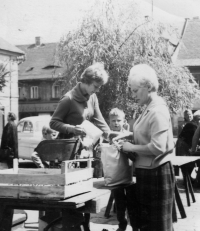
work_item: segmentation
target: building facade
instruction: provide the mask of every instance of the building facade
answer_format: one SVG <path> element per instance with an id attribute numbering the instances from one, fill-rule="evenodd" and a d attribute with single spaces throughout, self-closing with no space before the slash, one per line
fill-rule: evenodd
<path id="1" fill-rule="evenodd" d="M 2 90 L 0 93 L 0 137 L 1 139 L 3 127 L 6 123 L 7 117 L 8 112 L 10 111 L 15 113 L 18 118 L 18 67 L 20 63 L 24 60 L 24 52 L 18 48 L 10 44 L 1 38 L 0 39 L 0 63 L 4 68 L 5 66 L 5 71 L 7 74 L 5 75 L 6 85 Z"/>
<path id="2" fill-rule="evenodd" d="M 178 66 L 187 67 L 192 75 L 193 75 L 196 81 L 199 85 L 200 86 L 200 37 L 200 21 L 199 17 L 195 17 L 192 19 L 186 19 L 183 28 L 181 36 L 180 41 L 172 58 L 174 64 Z M 177 119 L 174 121 L 177 121 L 177 126 L 180 126 L 183 122 L 184 119 L 183 116 L 184 109 L 177 114 Z M 194 112 L 197 110 L 200 110 L 200 100 L 198 99 L 194 99 L 193 104 L 193 108 L 190 109 Z"/>
<path id="3" fill-rule="evenodd" d="M 53 43 L 43 44 L 40 37 L 35 37 L 35 43 L 30 45 L 22 45 L 18 47 L 25 52 L 26 56 L 26 61 L 20 66 L 19 73 L 19 119 L 30 116 L 45 115 L 52 115 L 54 111 L 61 96 L 61 86 L 59 83 L 59 78 L 62 74 L 65 68 L 61 67 L 56 60 L 56 50 L 57 44 Z"/>

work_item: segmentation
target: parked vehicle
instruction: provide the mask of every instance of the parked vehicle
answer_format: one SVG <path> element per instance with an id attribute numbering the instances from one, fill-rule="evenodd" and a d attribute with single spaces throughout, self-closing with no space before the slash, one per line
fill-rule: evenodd
<path id="1" fill-rule="evenodd" d="M 19 121 L 17 126 L 18 134 L 18 142 L 19 158 L 30 160 L 31 160 L 31 155 L 36 147 L 42 139 L 42 128 L 44 125 L 49 126 L 49 124 L 51 117 L 49 116 L 31 116 L 33 117 L 28 117 L 24 118 Z"/>

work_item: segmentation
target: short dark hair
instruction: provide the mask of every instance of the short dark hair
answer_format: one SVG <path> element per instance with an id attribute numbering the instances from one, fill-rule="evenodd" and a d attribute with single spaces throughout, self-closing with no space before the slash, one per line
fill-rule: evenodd
<path id="1" fill-rule="evenodd" d="M 104 84 L 107 83 L 109 77 L 107 72 L 105 71 L 104 66 L 102 63 L 98 63 L 98 62 L 90 66 L 85 69 L 81 76 L 81 82 L 89 85 L 93 83 L 94 82 L 100 83 Z"/>
<path id="2" fill-rule="evenodd" d="M 8 112 L 8 116 L 12 121 L 16 120 L 17 117 L 16 117 L 15 113 L 11 112 Z"/>

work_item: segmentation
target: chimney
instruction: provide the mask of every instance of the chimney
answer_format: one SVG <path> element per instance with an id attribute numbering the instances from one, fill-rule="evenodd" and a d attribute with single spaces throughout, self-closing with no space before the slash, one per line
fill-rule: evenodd
<path id="1" fill-rule="evenodd" d="M 41 37 L 35 37 L 35 44 L 36 46 L 40 46 L 41 44 Z"/>

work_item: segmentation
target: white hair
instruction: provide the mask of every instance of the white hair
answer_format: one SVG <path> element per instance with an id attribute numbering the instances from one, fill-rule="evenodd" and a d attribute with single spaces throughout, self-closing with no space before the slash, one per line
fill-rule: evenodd
<path id="1" fill-rule="evenodd" d="M 148 65 L 146 64 L 139 64 L 134 66 L 133 66 L 130 71 L 128 79 L 128 86 L 132 86 L 131 85 L 136 82 L 137 83 L 141 86 L 146 86 L 151 87 L 151 91 L 157 91 L 159 85 L 157 75 L 154 69 Z"/>

